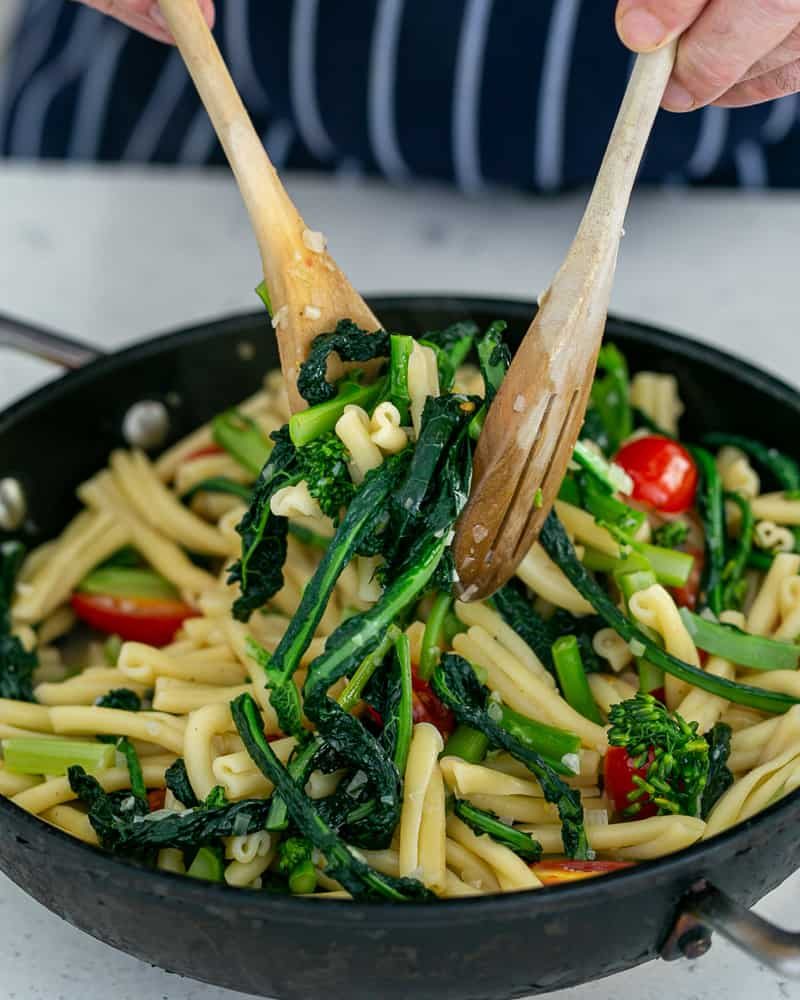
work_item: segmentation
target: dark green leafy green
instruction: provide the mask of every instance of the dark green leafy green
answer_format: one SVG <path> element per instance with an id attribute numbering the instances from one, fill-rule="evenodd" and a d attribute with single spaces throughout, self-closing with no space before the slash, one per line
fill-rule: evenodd
<path id="1" fill-rule="evenodd" d="M 201 805 L 195 794 L 189 778 L 184 759 L 180 756 L 167 769 L 165 773 L 166 785 L 178 801 L 187 808 L 195 808 Z"/>
<path id="2" fill-rule="evenodd" d="M 583 824 L 583 813 L 580 794 L 565 783 L 545 760 L 514 737 L 492 718 L 487 706 L 488 692 L 479 682 L 470 664 L 457 654 L 445 654 L 432 677 L 432 686 L 435 693 L 453 712 L 459 722 L 484 733 L 492 747 L 505 750 L 527 767 L 539 781 L 546 801 L 556 805 L 561 819 L 562 837 L 564 848 L 569 857 L 583 859 L 588 857 L 589 848 Z"/>
<path id="3" fill-rule="evenodd" d="M 709 747 L 709 768 L 707 781 L 702 795 L 701 818 L 706 820 L 714 807 L 723 794 L 730 788 L 734 780 L 733 776 L 727 765 L 731 750 L 731 740 L 732 732 L 731 727 L 724 723 L 718 722 L 706 737 Z"/>
<path id="4" fill-rule="evenodd" d="M 699 479 L 696 502 L 703 525 L 705 542 L 706 556 L 701 587 L 701 598 L 705 595 L 705 603 L 717 617 L 724 608 L 724 587 L 723 576 L 725 568 L 725 520 L 722 484 L 713 456 L 705 449 L 694 447 L 691 451 L 698 469 Z"/>
<path id="5" fill-rule="evenodd" d="M 38 663 L 36 653 L 27 651 L 19 638 L 12 634 L 11 607 L 17 575 L 25 555 L 25 548 L 20 542 L 8 541 L 0 544 L 0 697 L 32 702 L 34 701 L 32 678 Z"/>
<path id="6" fill-rule="evenodd" d="M 285 801 L 293 822 L 302 836 L 321 852 L 326 861 L 325 873 L 337 881 L 355 897 L 362 899 L 388 899 L 398 901 L 431 899 L 431 895 L 420 882 L 412 879 L 395 879 L 378 873 L 354 854 L 325 821 L 313 803 L 297 786 L 275 755 L 264 734 L 258 706 L 249 694 L 242 694 L 231 705 L 231 712 L 238 731 L 254 763 L 272 783 Z"/>
<path id="7" fill-rule="evenodd" d="M 300 481 L 296 450 L 285 427 L 272 434 L 274 448 L 255 485 L 251 504 L 236 529 L 242 538 L 242 556 L 229 569 L 228 583 L 240 583 L 241 593 L 233 605 L 233 614 L 238 620 L 247 621 L 254 610 L 262 606 L 283 587 L 283 566 L 286 558 L 288 522 L 286 518 L 273 515 L 270 505 L 272 498 L 279 489 Z"/>
<path id="8" fill-rule="evenodd" d="M 463 364 L 470 352 L 478 332 L 478 326 L 469 320 L 455 323 L 440 331 L 429 331 L 419 340 L 421 344 L 431 347 L 436 352 L 440 393 L 449 392 L 452 388 L 458 368 Z"/>
<path id="9" fill-rule="evenodd" d="M 89 820 L 103 847 L 115 853 L 140 854 L 144 849 L 168 847 L 194 848 L 217 841 L 221 837 L 238 836 L 263 830 L 269 809 L 269 801 L 261 799 L 245 799 L 221 807 L 197 808 L 181 813 L 152 813 L 143 817 L 130 811 L 124 812 L 93 776 L 87 774 L 82 767 L 74 766 L 68 772 L 70 787 L 80 801 L 88 807 Z"/>
<path id="10" fill-rule="evenodd" d="M 96 706 L 135 712 L 141 710 L 141 700 L 137 694 L 133 690 L 126 688 L 118 688 L 111 690 L 105 694 L 98 697 L 95 702 Z"/>
<path id="11" fill-rule="evenodd" d="M 457 799 L 454 806 L 454 813 L 479 836 L 486 835 L 511 850 L 527 862 L 536 862 L 540 860 L 542 852 L 541 844 L 530 835 L 504 822 L 493 812 L 481 809 L 463 800 Z"/>
<path id="12" fill-rule="evenodd" d="M 365 362 L 389 356 L 389 335 L 384 331 L 368 333 L 346 318 L 338 323 L 335 331 L 315 337 L 307 357 L 300 367 L 297 382 L 297 390 L 311 407 L 332 400 L 336 394 L 336 386 L 327 381 L 327 368 L 329 355 L 336 354 L 344 362 Z"/>

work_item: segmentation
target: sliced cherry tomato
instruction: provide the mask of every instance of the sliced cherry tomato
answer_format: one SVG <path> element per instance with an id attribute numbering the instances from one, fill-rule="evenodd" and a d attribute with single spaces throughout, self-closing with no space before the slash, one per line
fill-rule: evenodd
<path id="1" fill-rule="evenodd" d="M 668 588 L 678 606 L 686 607 L 690 610 L 694 610 L 698 598 L 705 557 L 704 550 L 692 547 L 685 549 L 695 558 L 689 576 L 683 587 Z"/>
<path id="2" fill-rule="evenodd" d="M 412 664 L 412 717 L 415 724 L 425 722 L 432 724 L 437 728 L 445 739 L 455 730 L 456 721 L 451 709 L 444 705 L 431 688 L 429 682 L 419 677 L 417 673 L 417 666 Z M 367 704 L 364 709 L 364 713 L 378 728 L 382 728 L 384 723 L 380 714 L 371 706 Z"/>
<path id="3" fill-rule="evenodd" d="M 109 634 L 117 634 L 124 640 L 141 642 L 155 646 L 165 646 L 171 641 L 185 619 L 198 616 L 198 612 L 180 600 L 125 597 L 75 592 L 71 600 L 72 607 L 78 617 L 97 630 Z"/>
<path id="4" fill-rule="evenodd" d="M 636 776 L 646 778 L 647 766 L 653 759 L 652 750 L 646 764 L 636 769 L 625 747 L 610 746 L 606 754 L 604 766 L 604 785 L 606 795 L 612 802 L 617 812 L 621 814 L 630 806 L 629 793 L 635 791 L 637 787 L 633 779 Z M 634 817 L 637 819 L 644 819 L 657 814 L 657 808 L 646 796 L 639 800 L 641 807 Z"/>
<path id="5" fill-rule="evenodd" d="M 662 686 L 657 688 L 653 689 L 649 692 L 652 696 L 666 706 L 666 694 L 665 687 Z"/>
<path id="6" fill-rule="evenodd" d="M 219 445 L 215 443 L 200 447 L 185 456 L 184 461 L 190 461 L 204 457 L 216 455 L 224 453 L 224 449 Z"/>
<path id="7" fill-rule="evenodd" d="M 455 717 L 450 709 L 445 705 L 441 701 L 431 688 L 429 682 L 419 677 L 417 673 L 417 665 L 412 665 L 412 674 L 413 723 L 428 722 L 435 726 L 446 739 L 455 729 L 456 722 Z"/>
<path id="8" fill-rule="evenodd" d="M 625 861 L 579 861 L 568 859 L 551 859 L 536 863 L 531 866 L 533 872 L 545 886 L 581 880 L 611 873 L 634 866 L 635 862 Z"/>
<path id="9" fill-rule="evenodd" d="M 694 502 L 698 479 L 697 469 L 692 457 L 686 449 L 675 440 L 656 435 L 649 435 L 631 440 L 621 448 L 613 460 L 630 475 L 634 485 L 632 497 L 658 510 L 670 513 L 679 513 L 688 510 Z"/>
<path id="10" fill-rule="evenodd" d="M 162 788 L 157 788 L 149 790 L 148 789 L 147 796 L 150 812 L 155 812 L 164 808 L 166 795 L 166 789 Z"/>

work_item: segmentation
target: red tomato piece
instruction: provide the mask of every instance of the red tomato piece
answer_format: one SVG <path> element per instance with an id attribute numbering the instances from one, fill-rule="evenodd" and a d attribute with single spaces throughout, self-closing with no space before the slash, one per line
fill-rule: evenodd
<path id="1" fill-rule="evenodd" d="M 148 803 L 150 812 L 155 812 L 164 808 L 166 793 L 166 789 L 162 788 L 158 788 L 154 789 L 148 790 L 147 795 Z"/>
<path id="2" fill-rule="evenodd" d="M 616 811 L 621 814 L 632 804 L 627 796 L 637 788 L 634 777 L 646 778 L 647 767 L 655 757 L 651 750 L 646 764 L 639 768 L 635 767 L 625 747 L 610 746 L 605 756 L 604 769 L 604 785 L 606 794 L 613 804 Z M 637 819 L 644 819 L 657 814 L 658 808 L 645 796 L 639 800 L 641 807 L 634 817 Z"/>
<path id="3" fill-rule="evenodd" d="M 619 871 L 633 866 L 636 862 L 624 861 L 579 861 L 568 859 L 550 859 L 531 865 L 532 871 L 545 886 L 582 880 Z"/>
<path id="4" fill-rule="evenodd" d="M 632 497 L 658 510 L 670 513 L 680 513 L 689 509 L 694 502 L 698 479 L 697 469 L 694 460 L 687 450 L 675 440 L 656 435 L 649 435 L 631 440 L 621 448 L 613 460 L 630 475 L 634 485 Z"/>
<path id="5" fill-rule="evenodd" d="M 185 456 L 184 461 L 190 461 L 204 457 L 216 455 L 224 453 L 224 449 L 216 443 L 200 447 Z"/>
<path id="6" fill-rule="evenodd" d="M 199 615 L 192 607 L 179 600 L 132 597 L 123 597 L 75 592 L 71 600 L 72 608 L 80 619 L 101 632 L 119 635 L 123 640 L 140 642 L 155 646 L 165 646 L 171 641 L 185 619 Z"/>
<path id="7" fill-rule="evenodd" d="M 412 665 L 412 685 L 413 723 L 427 722 L 435 726 L 445 739 L 452 733 L 455 728 L 456 722 L 455 717 L 450 709 L 445 705 L 441 701 L 431 688 L 429 682 L 419 677 L 417 673 L 417 665 Z"/>

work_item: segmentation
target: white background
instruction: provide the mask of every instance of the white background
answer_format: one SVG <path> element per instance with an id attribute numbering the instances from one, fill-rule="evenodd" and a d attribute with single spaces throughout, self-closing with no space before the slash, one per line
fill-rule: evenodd
<path id="1" fill-rule="evenodd" d="M 234 188 L 226 174 L 0 166 L 0 310 L 83 338 L 109 349 L 194 321 L 259 307 L 251 290 L 260 278 L 258 257 Z M 637 195 L 626 226 L 613 303 L 616 312 L 683 331 L 733 351 L 800 385 L 800 315 L 797 248 L 800 231 L 800 196 L 672 192 Z M 442 188 L 400 190 L 354 180 L 293 179 L 289 185 L 311 227 L 323 229 L 338 260 L 361 291 L 448 291 L 533 298 L 546 286 L 574 231 L 583 205 L 581 196 L 539 202 L 501 193 L 470 201 Z M 238 995 L 165 974 L 90 939 L 54 917 L 0 876 L 0 952 L 3 962 L 0 996 L 9 1000 L 159 1000 L 235 1000 Z M 697 963 L 654 964 L 568 993 L 574 1000 L 707 1000 L 800 998 L 800 985 L 783 982 L 716 938 L 712 951 Z M 57 373 L 51 367 L 0 351 L 0 406 Z M 758 911 L 785 926 L 800 928 L 799 874 L 762 902 Z"/>

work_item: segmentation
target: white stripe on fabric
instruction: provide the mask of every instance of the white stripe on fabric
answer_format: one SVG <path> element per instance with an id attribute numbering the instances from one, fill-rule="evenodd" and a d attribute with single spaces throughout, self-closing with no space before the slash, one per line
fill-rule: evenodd
<path id="1" fill-rule="evenodd" d="M 12 156 L 35 157 L 41 153 L 45 123 L 54 98 L 86 68 L 94 53 L 94 43 L 104 24 L 102 16 L 87 8 L 81 9 L 75 19 L 72 32 L 66 44 L 56 59 L 46 65 L 31 79 L 25 92 L 18 105 L 9 143 L 9 151 Z"/>
<path id="2" fill-rule="evenodd" d="M 81 83 L 76 101 L 76 113 L 67 153 L 68 157 L 74 159 L 97 159 L 106 110 L 110 99 L 119 57 L 126 42 L 130 37 L 130 32 L 115 21 L 106 20 L 103 33 L 95 50 L 95 54 Z"/>
<path id="3" fill-rule="evenodd" d="M 404 0 L 380 0 L 376 13 L 370 58 L 367 107 L 369 137 L 375 159 L 384 175 L 394 181 L 408 180 L 410 172 L 401 152 L 396 132 L 396 118 L 395 95 L 398 45 L 404 9 Z"/>
<path id="4" fill-rule="evenodd" d="M 765 154 L 761 146 L 756 141 L 748 140 L 738 144 L 734 151 L 734 159 L 740 184 L 747 188 L 762 188 L 768 186 L 768 171 Z"/>
<path id="5" fill-rule="evenodd" d="M 701 179 L 707 177 L 717 165 L 723 152 L 728 131 L 730 114 L 729 109 L 712 106 L 703 109 L 700 127 L 696 145 L 686 165 L 686 172 L 691 179 Z"/>
<path id="6" fill-rule="evenodd" d="M 484 70 L 484 59 L 489 27 L 493 6 L 493 0 L 468 0 L 461 32 L 455 73 L 454 94 L 453 129 L 454 168 L 457 182 L 466 192 L 478 192 L 484 185 L 481 168 L 480 142 L 481 98 Z"/>
<path id="7" fill-rule="evenodd" d="M 291 122 L 286 119 L 278 119 L 267 128 L 263 137 L 263 142 L 269 157 L 276 169 L 280 169 L 287 162 L 291 146 L 295 138 L 295 130 Z"/>
<path id="8" fill-rule="evenodd" d="M 13 62 L 8 53 L 4 53 L 5 70 L 0 79 L 0 140 L 5 133 L 8 115 L 12 104 L 23 85 L 27 83 L 32 74 L 52 43 L 63 7 L 56 4 L 47 4 L 41 0 L 29 14 L 27 21 L 28 28 L 15 52 Z M 13 67 L 14 73 L 13 78 L 10 73 Z"/>
<path id="9" fill-rule="evenodd" d="M 321 160 L 331 159 L 336 151 L 322 121 L 317 100 L 315 67 L 317 34 L 318 0 L 295 0 L 293 8 L 290 41 L 290 95 L 298 130 L 303 141 L 313 155 Z"/>
<path id="10" fill-rule="evenodd" d="M 769 143 L 777 143 L 783 140 L 793 128 L 800 104 L 797 94 L 774 100 L 769 116 L 764 123 L 761 134 L 764 140 Z"/>
<path id="11" fill-rule="evenodd" d="M 265 112 L 269 107 L 269 99 L 258 75 L 253 61 L 249 25 L 250 0 L 234 0 L 223 7 L 225 48 L 230 70 L 246 106 L 255 111 Z"/>
<path id="12" fill-rule="evenodd" d="M 121 158 L 128 161 L 147 162 L 152 158 L 171 116 L 184 93 L 186 87 L 190 85 L 189 77 L 179 53 L 174 49 L 166 59 L 159 77 L 142 114 L 131 132 Z"/>
<path id="13" fill-rule="evenodd" d="M 203 165 L 207 163 L 214 148 L 216 139 L 216 135 L 205 108 L 202 104 L 197 110 L 186 132 L 183 142 L 176 158 L 177 162 L 187 165 Z"/>
<path id="14" fill-rule="evenodd" d="M 581 0 L 557 0 L 552 13 L 544 57 L 537 118 L 534 178 L 536 185 L 544 191 L 551 191 L 560 187 L 563 176 L 564 140 L 566 105 L 575 33 L 580 12 Z"/>

